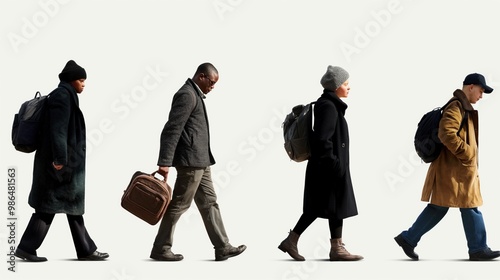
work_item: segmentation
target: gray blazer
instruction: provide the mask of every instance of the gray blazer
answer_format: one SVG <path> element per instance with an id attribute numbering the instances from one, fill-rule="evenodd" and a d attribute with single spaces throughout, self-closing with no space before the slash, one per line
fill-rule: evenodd
<path id="1" fill-rule="evenodd" d="M 205 105 L 203 101 L 205 97 L 204 93 L 200 92 L 192 79 L 188 79 L 184 85 L 176 92 L 173 98 L 168 120 L 163 129 L 161 134 L 158 166 L 171 166 L 175 167 L 179 166 L 192 167 L 206 167 L 215 164 L 215 160 L 211 152 L 210 145 L 209 125 Z"/>

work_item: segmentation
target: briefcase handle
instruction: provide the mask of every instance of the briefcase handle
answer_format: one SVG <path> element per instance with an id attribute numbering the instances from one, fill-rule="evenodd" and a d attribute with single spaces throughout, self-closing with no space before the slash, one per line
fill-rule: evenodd
<path id="1" fill-rule="evenodd" d="M 160 180 L 161 180 L 161 181 L 166 183 L 166 177 L 161 175 L 162 174 L 158 173 L 158 171 L 153 171 L 155 172 L 151 173 L 152 176 Z M 163 178 L 164 179 L 161 179 L 155 176 L 157 174 Z"/>

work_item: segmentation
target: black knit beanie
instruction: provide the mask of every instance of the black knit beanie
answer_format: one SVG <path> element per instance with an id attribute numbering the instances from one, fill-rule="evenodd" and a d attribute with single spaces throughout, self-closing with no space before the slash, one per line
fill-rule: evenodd
<path id="1" fill-rule="evenodd" d="M 78 65 L 75 61 L 71 60 L 69 60 L 59 75 L 60 82 L 61 81 L 66 82 L 70 82 L 81 79 L 86 79 L 87 77 L 85 69 Z"/>

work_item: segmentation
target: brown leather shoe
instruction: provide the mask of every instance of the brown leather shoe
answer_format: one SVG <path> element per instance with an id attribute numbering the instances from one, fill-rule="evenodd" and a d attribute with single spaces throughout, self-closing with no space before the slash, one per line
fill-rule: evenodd
<path id="1" fill-rule="evenodd" d="M 301 255 L 299 254 L 297 246 L 299 236 L 296 232 L 290 231 L 288 237 L 284 240 L 282 241 L 278 247 L 280 250 L 284 252 L 289 254 L 294 260 L 299 261 L 303 261 L 306 259 Z"/>
<path id="2" fill-rule="evenodd" d="M 215 250 L 215 260 L 218 261 L 223 261 L 228 259 L 228 258 L 236 256 L 242 253 L 247 248 L 245 245 L 241 245 L 237 247 L 233 247 L 232 245 L 229 245 L 224 248 Z"/>
<path id="3" fill-rule="evenodd" d="M 329 256 L 330 257 L 330 261 L 358 261 L 363 259 L 363 257 L 359 255 L 354 255 L 349 253 L 345 248 L 345 244 L 343 243 L 341 238 L 336 238 L 338 239 L 330 239 L 331 243 L 331 248 Z"/>

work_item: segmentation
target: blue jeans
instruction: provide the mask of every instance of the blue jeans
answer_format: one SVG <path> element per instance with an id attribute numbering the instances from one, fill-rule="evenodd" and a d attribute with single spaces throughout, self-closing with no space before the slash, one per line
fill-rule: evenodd
<path id="1" fill-rule="evenodd" d="M 469 254 L 481 251 L 487 248 L 486 239 L 486 232 L 483 218 L 481 212 L 476 208 L 460 208 L 463 226 L 467 241 L 468 249 Z M 441 219 L 445 216 L 449 208 L 430 204 L 428 204 L 411 227 L 406 231 L 402 231 L 402 236 L 406 242 L 408 242 L 411 246 L 416 247 L 422 236 L 439 223 Z"/>

